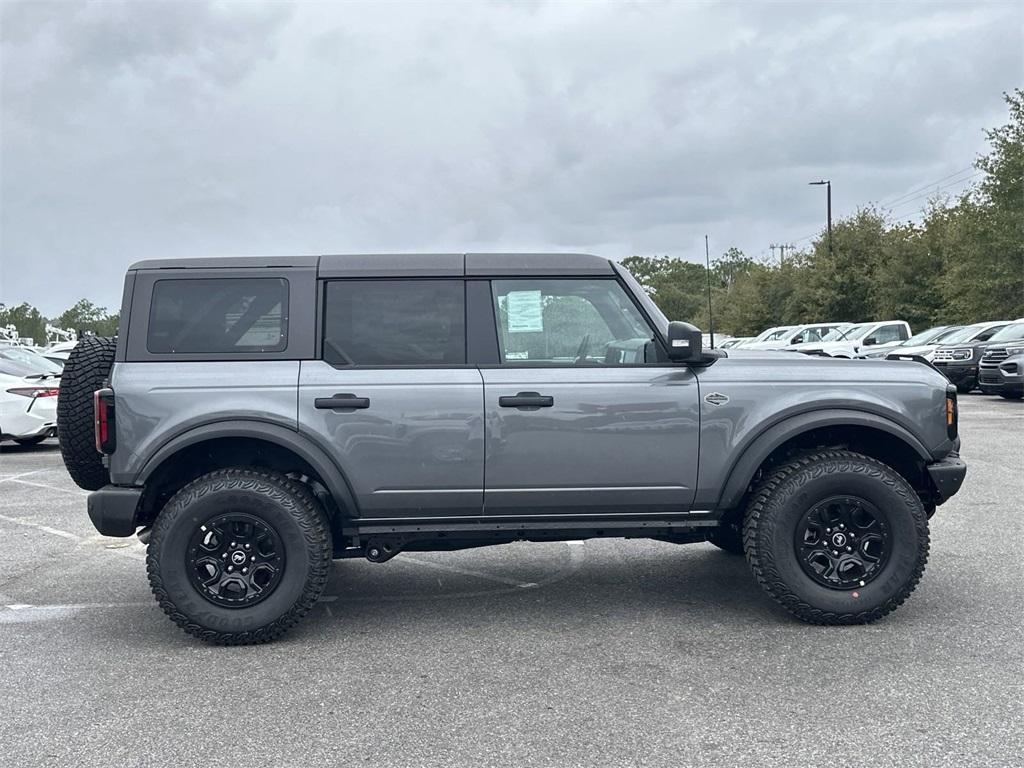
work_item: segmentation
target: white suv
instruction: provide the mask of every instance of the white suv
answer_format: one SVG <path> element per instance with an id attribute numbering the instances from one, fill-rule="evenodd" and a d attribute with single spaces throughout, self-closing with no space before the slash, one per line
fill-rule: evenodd
<path id="1" fill-rule="evenodd" d="M 747 343 L 743 348 L 750 349 L 777 350 L 798 349 L 799 345 L 820 342 L 830 333 L 835 330 L 844 330 L 853 324 L 847 323 L 816 323 L 796 326 L 790 328 L 781 333 L 773 334 L 769 340 Z"/>
<path id="2" fill-rule="evenodd" d="M 910 338 L 911 332 L 909 324 L 904 321 L 889 320 L 856 324 L 843 330 L 837 329 L 828 334 L 820 343 L 801 345 L 798 350 L 807 354 L 845 358 L 853 358 L 862 348 L 871 346 L 875 349 L 892 347 Z"/>

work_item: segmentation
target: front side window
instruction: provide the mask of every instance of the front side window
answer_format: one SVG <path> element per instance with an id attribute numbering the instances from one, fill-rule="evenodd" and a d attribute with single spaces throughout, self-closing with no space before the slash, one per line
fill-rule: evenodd
<path id="1" fill-rule="evenodd" d="M 653 357 L 653 332 L 645 319 L 617 281 L 610 279 L 539 279 L 495 280 L 492 284 L 498 331 L 501 363 L 509 365 L 526 364 L 574 365 L 585 364 L 623 365 L 642 364 Z"/>
<path id="2" fill-rule="evenodd" d="M 323 358 L 332 365 L 379 366 L 460 365 L 466 363 L 465 318 L 465 288 L 462 280 L 392 279 L 388 280 L 337 280 L 326 283 Z"/>
<path id="3" fill-rule="evenodd" d="M 159 279 L 154 285 L 147 334 L 147 350 L 154 354 L 253 353 L 283 351 L 287 345 L 288 305 L 288 282 L 278 278 Z"/>
<path id="4" fill-rule="evenodd" d="M 906 336 L 904 327 L 901 325 L 889 325 L 883 326 L 872 335 L 875 344 L 884 344 L 903 340 Z"/>

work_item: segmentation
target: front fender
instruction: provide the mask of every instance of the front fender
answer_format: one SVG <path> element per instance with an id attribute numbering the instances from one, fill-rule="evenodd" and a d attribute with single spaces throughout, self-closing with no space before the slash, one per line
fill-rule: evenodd
<path id="1" fill-rule="evenodd" d="M 933 461 L 932 455 L 919 439 L 904 427 L 889 419 L 873 413 L 851 409 L 832 408 L 803 413 L 788 417 L 766 428 L 748 440 L 730 464 L 720 494 L 709 488 L 694 506 L 712 509 L 729 509 L 738 505 L 758 469 L 774 450 L 789 440 L 809 431 L 825 427 L 846 426 L 864 427 L 881 431 L 899 439 L 915 452 L 923 462 Z"/>

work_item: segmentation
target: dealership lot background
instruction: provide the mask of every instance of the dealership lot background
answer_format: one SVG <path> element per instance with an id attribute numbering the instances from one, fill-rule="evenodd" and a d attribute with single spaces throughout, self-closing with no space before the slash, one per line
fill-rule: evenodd
<path id="1" fill-rule="evenodd" d="M 710 546 L 615 540 L 513 545 L 454 553 L 407 553 L 382 566 L 356 560 L 335 562 L 326 597 L 309 620 L 278 644 L 238 648 L 210 648 L 171 631 L 140 577 L 145 550 L 137 541 L 99 538 L 84 515 L 84 494 L 68 479 L 53 441 L 34 448 L 0 447 L 0 527 L 6 547 L 0 590 L 0 740 L 8 765 L 337 765 L 339 760 L 394 765 L 780 765 L 1016 765 L 1024 759 L 1024 657 L 1020 558 L 1024 411 L 1017 403 L 977 395 L 961 397 L 961 431 L 969 473 L 964 489 L 932 519 L 932 549 L 926 576 L 902 610 L 870 627 L 818 628 L 797 623 L 758 590 L 744 561 Z"/>

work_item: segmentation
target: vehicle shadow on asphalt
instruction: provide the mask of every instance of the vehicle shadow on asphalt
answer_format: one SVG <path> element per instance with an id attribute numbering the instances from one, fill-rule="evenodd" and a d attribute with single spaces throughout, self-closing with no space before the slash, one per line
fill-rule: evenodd
<path id="1" fill-rule="evenodd" d="M 60 444 L 55 440 L 48 440 L 35 445 L 23 445 L 13 442 L 6 442 L 0 443 L 0 453 L 35 454 L 60 454 Z"/>
<path id="2" fill-rule="evenodd" d="M 794 621 L 759 589 L 744 559 L 700 544 L 652 552 L 638 550 L 632 558 L 619 552 L 614 559 L 593 555 L 578 567 L 567 567 L 556 554 L 532 566 L 548 566 L 553 573 L 533 583 L 482 583 L 474 575 L 440 574 L 432 569 L 403 568 L 400 574 L 386 574 L 388 564 L 376 565 L 358 561 L 336 561 L 321 606 L 306 622 L 309 632 L 332 632 L 331 626 L 353 622 L 396 629 L 413 627 L 421 622 L 441 616 L 452 625 L 482 627 L 492 624 L 503 629 L 509 625 L 537 628 L 636 617 L 666 615 L 685 625 L 764 622 L 774 624 Z"/>

